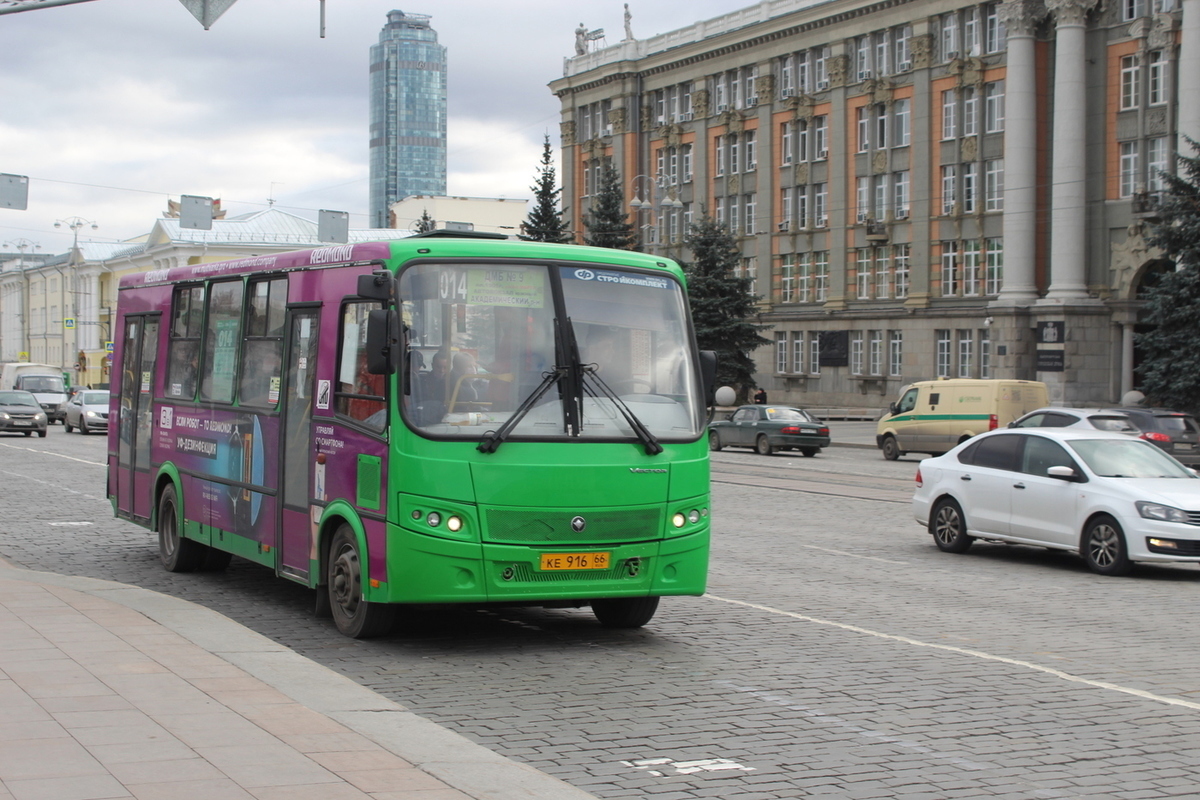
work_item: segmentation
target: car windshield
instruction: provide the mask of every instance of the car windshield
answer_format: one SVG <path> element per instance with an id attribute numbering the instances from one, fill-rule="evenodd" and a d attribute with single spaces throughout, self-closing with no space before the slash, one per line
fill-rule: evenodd
<path id="1" fill-rule="evenodd" d="M 640 423 L 651 436 L 668 440 L 694 440 L 706 419 L 694 367 L 683 287 L 668 275 L 614 269 L 609 266 L 455 262 L 418 264 L 401 274 L 400 292 L 410 355 L 403 397 L 404 418 L 415 428 L 433 436 L 476 439 L 515 418 L 507 438 L 560 437 L 611 439 L 642 437 L 633 425 Z M 586 375 L 581 388 L 571 388 L 569 374 Z M 566 405 L 575 391 L 581 396 L 577 412 Z M 594 378 L 599 378 L 619 402 L 599 390 Z"/>
<path id="2" fill-rule="evenodd" d="M 63 378 L 51 376 L 29 376 L 22 379 L 20 383 L 21 388 L 30 392 L 61 393 L 65 392 Z"/>
<path id="3" fill-rule="evenodd" d="M 110 397 L 109 392 L 86 392 L 83 396 L 83 404 L 88 405 L 108 405 Z"/>
<path id="4" fill-rule="evenodd" d="M 40 408 L 35 398 L 31 395 L 25 392 L 0 392 L 0 405 L 21 406 L 32 406 Z"/>
<path id="5" fill-rule="evenodd" d="M 810 416 L 805 412 L 799 409 L 789 408 L 772 408 L 766 409 L 767 419 L 777 421 L 811 421 Z"/>
<path id="6" fill-rule="evenodd" d="M 1138 439 L 1123 440 L 1117 439 L 1086 439 L 1066 442 L 1080 457 L 1092 472 L 1101 477 L 1130 478 L 1194 478 L 1194 474 L 1178 462 L 1153 445 Z"/>

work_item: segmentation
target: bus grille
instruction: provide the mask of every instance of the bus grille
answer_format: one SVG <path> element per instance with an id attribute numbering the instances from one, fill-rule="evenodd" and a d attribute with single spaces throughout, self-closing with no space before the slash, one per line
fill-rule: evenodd
<path id="1" fill-rule="evenodd" d="M 535 570 L 529 564 L 510 564 L 506 562 L 495 565 L 500 569 L 512 568 L 512 577 L 503 580 L 507 583 L 509 579 L 515 583 L 570 583 L 594 581 L 610 581 L 626 579 L 639 580 L 637 571 L 631 574 L 624 561 L 608 570 L 544 571 Z M 646 561 L 644 558 L 641 562 L 645 570 Z"/>
<path id="2" fill-rule="evenodd" d="M 530 543 L 589 544 L 617 542 L 649 541 L 661 536 L 661 510 L 656 507 L 630 510 L 566 512 L 547 511 L 543 509 L 531 510 L 491 509 L 486 512 L 487 527 L 486 540 L 492 542 Z M 572 529 L 571 520 L 579 515 L 587 521 L 584 531 L 577 532 Z"/>

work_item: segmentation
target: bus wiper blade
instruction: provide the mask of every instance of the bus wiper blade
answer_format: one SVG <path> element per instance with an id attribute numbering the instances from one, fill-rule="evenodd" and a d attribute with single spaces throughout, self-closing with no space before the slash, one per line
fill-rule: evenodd
<path id="1" fill-rule="evenodd" d="M 590 389 L 594 397 L 597 393 L 596 389 L 607 398 L 612 401 L 633 430 L 638 439 L 643 444 L 646 455 L 657 455 L 665 450 L 654 436 L 634 413 L 611 389 L 596 372 L 597 368 L 595 364 L 589 364 L 582 367 L 584 375 L 584 385 Z"/>
<path id="2" fill-rule="evenodd" d="M 495 452 L 513 430 L 535 405 L 549 390 L 553 386 L 565 377 L 567 371 L 565 367 L 554 366 L 552 370 L 544 374 L 542 382 L 518 407 L 505 423 L 498 430 L 486 432 L 477 447 L 480 452 L 487 453 Z"/>

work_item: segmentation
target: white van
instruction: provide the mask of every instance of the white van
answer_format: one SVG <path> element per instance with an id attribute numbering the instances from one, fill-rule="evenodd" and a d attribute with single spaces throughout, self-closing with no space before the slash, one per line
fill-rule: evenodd
<path id="1" fill-rule="evenodd" d="M 910 452 L 942 454 L 973 435 L 1005 426 L 1025 413 L 1047 405 L 1047 388 L 1043 382 L 1000 379 L 941 379 L 917 382 L 903 388 L 899 398 L 877 424 L 876 442 L 886 459 L 894 460 Z"/>

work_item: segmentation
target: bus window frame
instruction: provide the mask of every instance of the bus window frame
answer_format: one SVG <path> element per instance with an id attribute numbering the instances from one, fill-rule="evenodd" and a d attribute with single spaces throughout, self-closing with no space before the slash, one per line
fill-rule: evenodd
<path id="1" fill-rule="evenodd" d="M 269 273 L 257 276 L 247 276 L 242 318 L 243 325 L 238 357 L 239 361 L 237 373 L 237 401 L 239 406 L 265 410 L 269 413 L 276 413 L 279 408 L 284 375 L 283 362 L 290 280 L 287 274 Z M 255 299 L 254 288 L 261 285 L 268 285 L 266 313 L 262 320 L 262 334 L 252 330 L 255 321 L 251 316 Z M 273 355 L 275 366 L 274 375 L 252 375 L 244 368 L 247 363 L 258 363 L 258 359 Z M 264 377 L 267 379 L 266 390 L 259 395 L 253 394 L 246 398 L 247 390 Z M 283 302 L 276 307 L 272 303 L 274 284 L 283 284 Z M 251 353 L 252 346 L 272 342 L 274 351 Z M 272 333 L 272 317 L 276 310 L 280 317 L 277 333 Z M 275 401 L 270 401 L 270 380 L 273 376 L 276 380 Z"/>
<path id="2" fill-rule="evenodd" d="M 386 438 L 389 423 L 392 413 L 390 402 L 392 375 L 385 374 L 371 375 L 366 370 L 366 341 L 356 345 L 356 361 L 355 370 L 356 379 L 365 375 L 379 381 L 383 390 L 383 395 L 371 395 L 342 391 L 343 359 L 345 354 L 346 314 L 350 306 L 361 306 L 367 311 L 361 318 L 361 329 L 365 335 L 367 317 L 372 310 L 388 309 L 389 304 L 381 300 L 354 295 L 346 295 L 339 301 L 337 313 L 337 346 L 334 360 L 332 409 L 337 420 L 380 439 Z M 353 416 L 343 409 L 343 400 L 347 406 L 356 400 L 381 403 L 380 409 L 361 419 Z M 365 421 L 380 412 L 384 413 L 383 425 L 377 429 Z"/>
<path id="3" fill-rule="evenodd" d="M 205 324 L 201 350 L 200 374 L 197 390 L 197 397 L 201 403 L 222 406 L 232 406 L 236 399 L 241 369 L 240 359 L 241 351 L 240 342 L 243 331 L 242 324 L 246 318 L 246 306 L 248 275 L 240 275 L 232 278 L 206 281 L 207 290 L 205 310 Z M 230 376 L 228 399 L 213 397 L 213 385 L 215 378 L 213 371 L 219 345 L 219 333 L 213 329 L 213 351 L 211 358 L 208 349 L 210 327 L 213 320 L 213 308 L 214 296 L 218 287 L 236 285 L 240 287 L 241 295 L 237 304 L 238 310 L 236 318 L 238 325 L 234 335 L 233 364 Z"/>
<path id="4" fill-rule="evenodd" d="M 172 288 L 168 317 L 167 336 L 166 368 L 163 384 L 163 397 L 173 402 L 195 402 L 199 387 L 202 368 L 203 342 L 208 304 L 208 280 L 178 284 Z M 192 323 L 190 318 L 196 311 L 189 293 L 200 288 L 202 295 L 197 326 L 197 335 L 176 336 L 177 312 L 179 305 L 179 298 L 185 294 L 189 295 L 188 321 L 186 328 L 190 330 Z M 176 343 L 185 344 L 190 343 L 194 348 L 194 353 L 186 357 L 190 364 L 194 359 L 194 367 L 189 376 L 177 376 Z M 172 393 L 173 380 L 177 377 L 190 379 L 191 392 L 186 392 L 183 388 L 185 381 L 180 380 L 181 390 L 179 394 Z"/>

